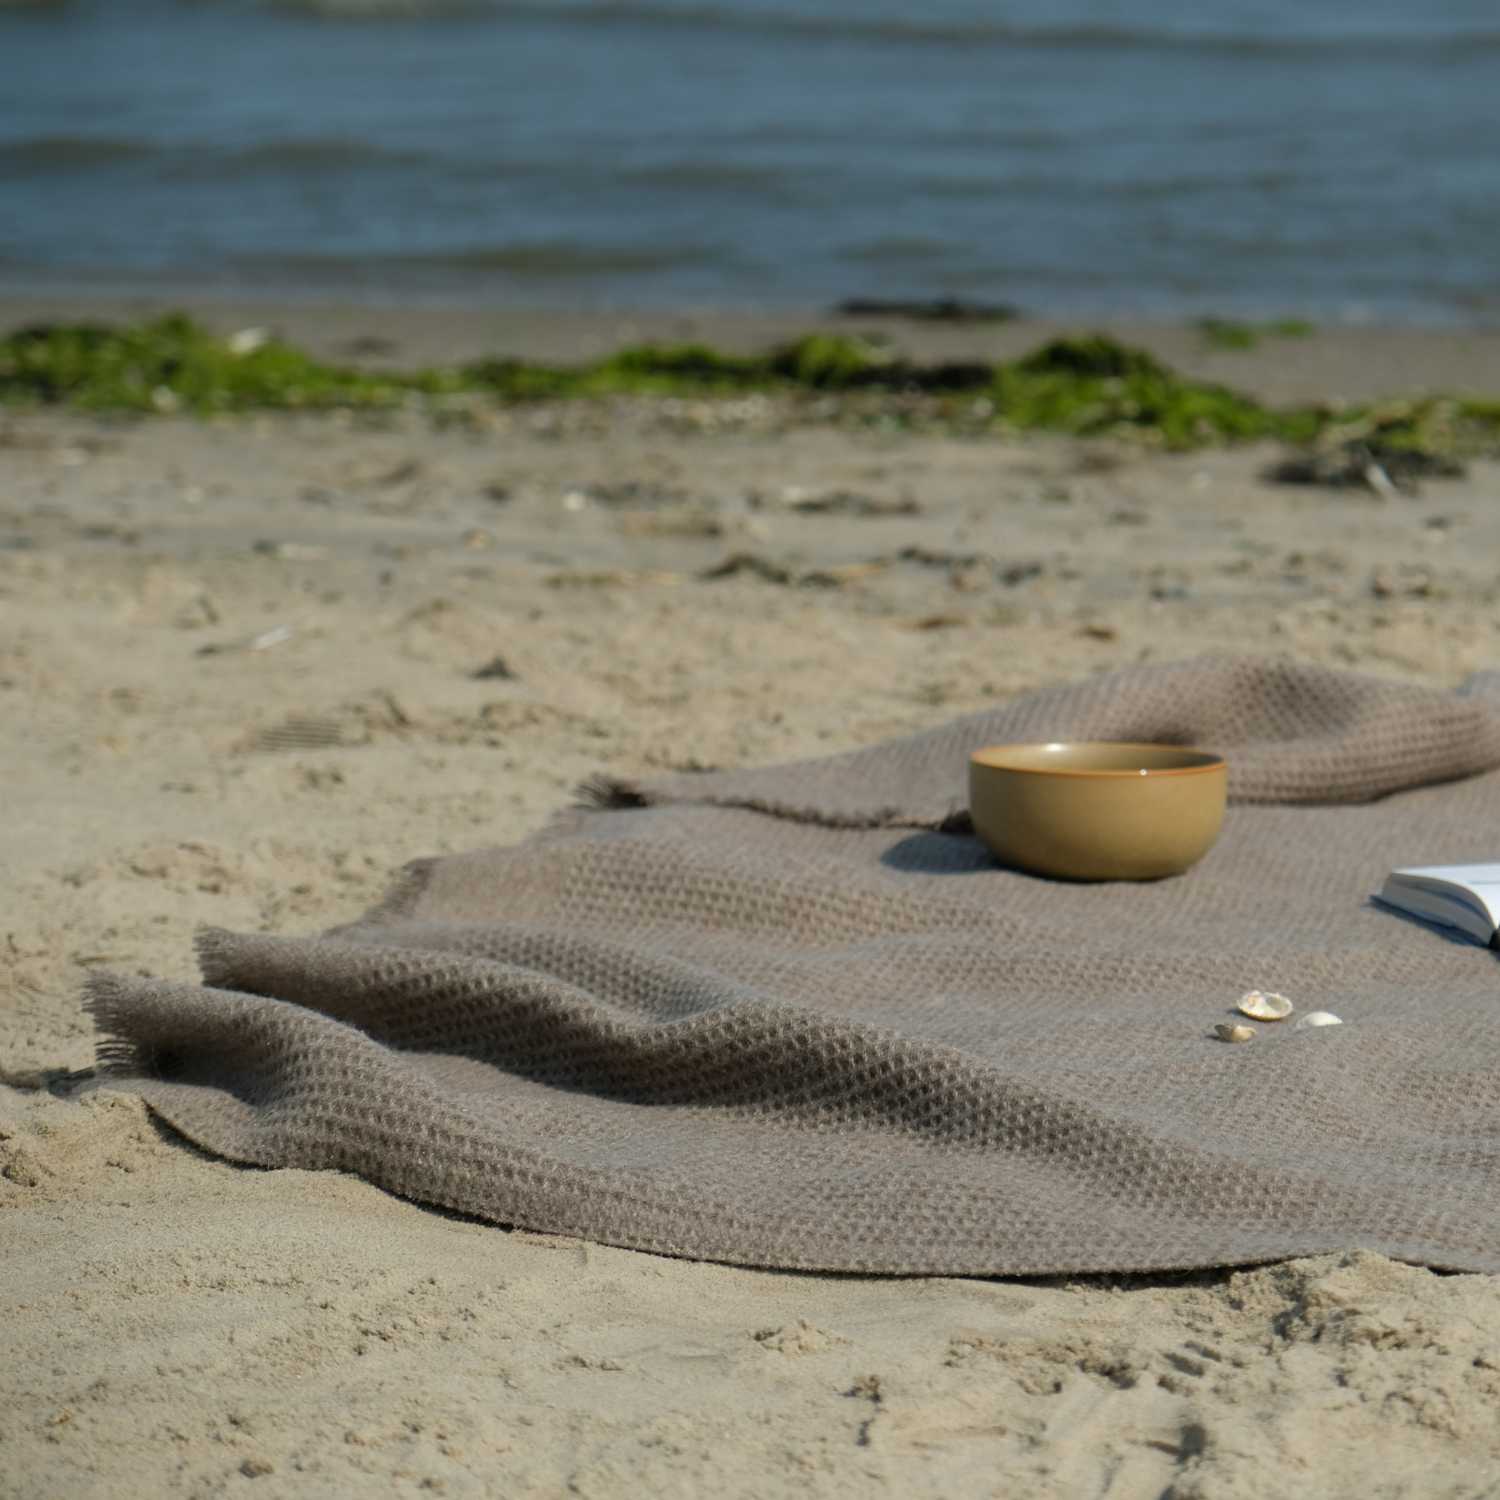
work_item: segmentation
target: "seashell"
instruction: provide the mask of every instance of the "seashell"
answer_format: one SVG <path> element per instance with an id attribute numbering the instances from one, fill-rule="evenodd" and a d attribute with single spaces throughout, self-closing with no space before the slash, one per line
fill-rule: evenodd
<path id="1" fill-rule="evenodd" d="M 1338 1025 L 1343 1024 L 1340 1018 L 1332 1013 L 1325 1011 L 1313 1011 L 1302 1016 L 1295 1024 L 1294 1029 L 1300 1029 Z"/>
<path id="2" fill-rule="evenodd" d="M 229 352 L 237 357 L 241 357 L 254 353 L 270 342 L 272 338 L 270 330 L 263 327 L 246 327 L 229 336 L 226 342 Z"/>
<path id="3" fill-rule="evenodd" d="M 1216 1036 L 1223 1041 L 1233 1043 L 1246 1042 L 1252 1039 L 1256 1034 L 1254 1028 L 1240 1023 L 1218 1023 L 1214 1029 Z"/>
<path id="4" fill-rule="evenodd" d="M 1241 997 L 1236 1008 L 1243 1014 L 1260 1021 L 1279 1021 L 1290 1015 L 1294 1009 L 1293 1003 L 1286 996 L 1272 992 L 1264 993 L 1258 990 L 1251 990 Z"/>

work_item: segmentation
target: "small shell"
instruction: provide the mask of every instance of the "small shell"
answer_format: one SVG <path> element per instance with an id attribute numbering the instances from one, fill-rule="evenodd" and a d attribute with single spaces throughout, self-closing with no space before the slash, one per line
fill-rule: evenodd
<path id="1" fill-rule="evenodd" d="M 1216 1036 L 1223 1041 L 1233 1043 L 1246 1042 L 1252 1039 L 1256 1034 L 1254 1028 L 1243 1024 L 1235 1023 L 1218 1023 L 1214 1029 Z"/>
<path id="2" fill-rule="evenodd" d="M 1260 1021 L 1279 1021 L 1290 1015 L 1294 1008 L 1293 1003 L 1282 994 L 1252 990 L 1241 997 L 1236 1008 L 1243 1014 Z"/>
<path id="3" fill-rule="evenodd" d="M 1299 1029 L 1339 1025 L 1343 1024 L 1340 1017 L 1326 1011 L 1313 1011 L 1302 1016 L 1295 1024 L 1294 1029 Z"/>
<path id="4" fill-rule="evenodd" d="M 271 341 L 272 335 L 269 329 L 262 327 L 246 327 L 229 336 L 226 342 L 229 352 L 237 357 L 241 357 L 254 353 Z"/>

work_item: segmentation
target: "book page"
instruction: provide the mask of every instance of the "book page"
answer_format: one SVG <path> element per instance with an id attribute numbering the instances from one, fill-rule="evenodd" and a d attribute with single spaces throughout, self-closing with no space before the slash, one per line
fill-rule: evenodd
<path id="1" fill-rule="evenodd" d="M 1500 862 L 1467 865 L 1407 867 L 1393 871 L 1382 893 L 1382 898 L 1396 905 L 1408 904 L 1427 915 L 1443 919 L 1442 908 L 1418 901 L 1403 902 L 1403 894 L 1424 891 L 1444 902 L 1460 902 L 1474 910 L 1488 921 L 1491 931 L 1500 928 Z M 1467 929 L 1470 923 L 1458 922 Z"/>
<path id="2" fill-rule="evenodd" d="M 1464 886 L 1493 885 L 1500 886 L 1500 862 L 1441 866 L 1405 867 L 1392 871 L 1395 876 L 1417 876 Z"/>

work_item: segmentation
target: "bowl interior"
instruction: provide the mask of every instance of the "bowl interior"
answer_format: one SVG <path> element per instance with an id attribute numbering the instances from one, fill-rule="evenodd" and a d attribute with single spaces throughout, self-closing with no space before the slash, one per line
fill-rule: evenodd
<path id="1" fill-rule="evenodd" d="M 1174 746 L 1101 742 L 1056 742 L 1041 744 L 993 745 L 972 753 L 973 764 L 1005 771 L 1092 777 L 1105 776 L 1127 777 L 1210 772 L 1224 765 L 1223 758 L 1215 753 Z"/>

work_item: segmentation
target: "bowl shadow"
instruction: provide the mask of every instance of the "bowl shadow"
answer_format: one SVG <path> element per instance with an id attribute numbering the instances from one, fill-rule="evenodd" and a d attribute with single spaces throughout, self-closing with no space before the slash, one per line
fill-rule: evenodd
<path id="1" fill-rule="evenodd" d="M 964 875 L 999 868 L 998 863 L 976 835 L 924 831 L 905 836 L 881 854 L 881 863 L 892 869 L 913 873 L 948 875 Z"/>

